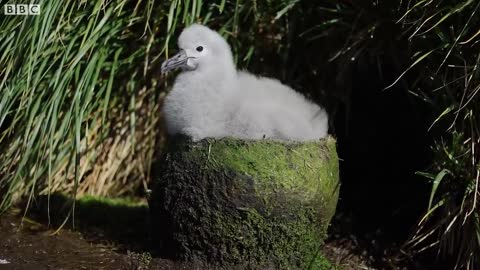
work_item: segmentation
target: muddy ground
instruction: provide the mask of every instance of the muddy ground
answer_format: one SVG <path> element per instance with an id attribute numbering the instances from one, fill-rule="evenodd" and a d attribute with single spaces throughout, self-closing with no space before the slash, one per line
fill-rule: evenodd
<path id="1" fill-rule="evenodd" d="M 87 206 L 78 204 L 75 225 L 74 229 L 70 218 L 64 225 L 62 229 L 58 230 L 65 219 L 51 219 L 49 226 L 48 215 L 41 207 L 34 208 L 26 217 L 20 207 L 0 216 L 0 269 L 159 269 L 207 269 L 205 265 L 177 262 L 165 258 L 160 254 L 153 252 L 149 241 L 148 210 L 145 205 L 127 208 L 108 205 L 107 209 L 103 209 L 104 204 L 96 202 Z M 367 251 L 361 248 L 353 236 L 345 237 L 334 233 L 326 243 L 323 250 L 328 259 L 340 269 L 381 269 L 373 266 L 375 261 Z M 60 213 L 59 209 L 52 208 L 51 212 Z M 390 269 L 398 269 L 394 264 Z"/>

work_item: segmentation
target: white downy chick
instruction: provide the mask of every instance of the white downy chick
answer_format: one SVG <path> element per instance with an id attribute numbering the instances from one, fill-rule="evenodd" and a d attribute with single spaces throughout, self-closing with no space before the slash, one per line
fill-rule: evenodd
<path id="1" fill-rule="evenodd" d="M 218 138 L 227 137 L 232 137 L 244 139 L 260 139 L 264 138 L 276 140 L 303 141 L 317 140 L 326 136 L 328 129 L 328 117 L 324 109 L 306 99 L 303 95 L 274 79 L 259 77 L 243 71 L 236 71 L 230 47 L 223 37 L 216 32 L 202 25 L 194 24 L 184 29 L 180 35 L 178 41 L 180 52 L 163 63 L 162 68 L 163 73 L 182 67 L 182 72 L 177 76 L 173 88 L 166 98 L 163 108 L 168 133 L 172 135 L 179 133 L 189 136 L 195 141 L 208 137 Z"/>

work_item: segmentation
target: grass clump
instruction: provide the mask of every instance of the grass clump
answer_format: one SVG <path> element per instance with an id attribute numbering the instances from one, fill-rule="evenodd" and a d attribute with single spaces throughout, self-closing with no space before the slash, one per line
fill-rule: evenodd
<path id="1" fill-rule="evenodd" d="M 464 1 L 454 2 L 446 1 L 439 3 L 417 1 L 407 8 L 400 20 L 408 31 L 414 52 L 412 66 L 421 63 L 423 71 L 420 75 L 433 80 L 424 84 L 416 93 L 432 103 L 437 113 L 430 130 L 439 134 L 432 148 L 434 155 L 434 163 L 424 175 L 431 179 L 432 187 L 427 212 L 420 221 L 418 229 L 412 238 L 412 246 L 417 251 L 423 251 L 436 247 L 440 256 L 446 259 L 447 264 L 454 269 L 475 269 L 480 263 L 480 207 L 478 203 L 480 175 L 480 136 L 478 112 L 480 112 L 480 75 L 478 68 L 480 61 L 480 53 L 478 49 L 480 20 L 480 1 Z"/>
<path id="2" fill-rule="evenodd" d="M 319 12 L 326 18 L 312 27 L 304 33 L 313 41 L 332 41 L 328 61 L 338 67 L 335 82 L 347 81 L 354 62 L 361 61 L 379 69 L 380 76 L 383 67 L 397 70 L 395 77 L 384 85 L 384 92 L 393 91 L 394 86 L 409 92 L 413 98 L 427 104 L 431 115 L 429 131 L 435 141 L 431 146 L 433 158 L 429 167 L 419 173 L 431 182 L 429 201 L 425 202 L 425 211 L 418 224 L 417 229 L 405 247 L 418 256 L 428 250 L 433 257 L 438 256 L 450 269 L 475 269 L 480 264 L 480 223 L 478 198 L 480 194 L 479 182 L 480 168 L 480 134 L 478 113 L 480 109 L 480 52 L 478 48 L 480 33 L 480 2 L 468 0 L 456 1 L 378 1 L 366 2 L 336 1 L 330 4 L 324 4 Z M 346 83 L 344 99 L 348 105 L 351 87 Z M 394 59 L 388 65 L 381 59 Z"/>

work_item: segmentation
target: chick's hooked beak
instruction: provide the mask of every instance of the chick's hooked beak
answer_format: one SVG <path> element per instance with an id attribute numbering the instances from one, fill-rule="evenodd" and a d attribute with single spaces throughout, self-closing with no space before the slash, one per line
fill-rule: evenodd
<path id="1" fill-rule="evenodd" d="M 175 55 L 168 59 L 163 62 L 161 66 L 161 70 L 162 74 L 164 74 L 170 71 L 175 70 L 179 68 L 188 68 L 188 59 L 192 57 L 188 57 L 186 51 L 182 49 Z"/>

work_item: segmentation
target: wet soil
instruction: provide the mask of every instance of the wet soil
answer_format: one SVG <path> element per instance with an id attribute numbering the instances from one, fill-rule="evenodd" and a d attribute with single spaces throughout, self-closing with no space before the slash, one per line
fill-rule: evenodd
<path id="1" fill-rule="evenodd" d="M 56 269 L 156 269 L 164 270 L 189 269 L 202 269 L 197 266 L 160 258 L 153 257 L 149 252 L 137 252 L 128 250 L 125 244 L 109 239 L 108 235 L 94 228 L 90 231 L 74 231 L 70 229 L 54 230 L 48 226 L 30 218 L 22 218 L 22 213 L 17 210 L 0 216 L 0 269 L 23 269 L 27 270 Z M 132 246 L 134 250 L 138 248 Z"/>
<path id="2" fill-rule="evenodd" d="M 145 205 L 136 207 L 113 206 L 96 202 L 87 206 L 78 204 L 74 230 L 70 218 L 64 224 L 65 218 L 52 218 L 49 223 L 42 206 L 35 208 L 29 212 L 27 217 L 23 217 L 23 211 L 18 208 L 0 216 L 0 269 L 137 269 L 159 269 L 164 270 L 189 269 L 211 269 L 202 263 L 189 263 L 173 261 L 153 251 L 149 239 L 148 210 Z M 323 250 L 328 259 L 339 269 L 347 270 L 352 269 L 382 269 L 372 267 L 373 262 L 366 251 L 359 247 L 354 238 L 337 235 L 332 235 L 325 245 Z M 64 217 L 60 210 L 54 208 L 50 210 L 58 217 Z M 64 223 L 63 229 L 57 229 Z M 395 267 L 390 269 L 399 269 Z"/>

